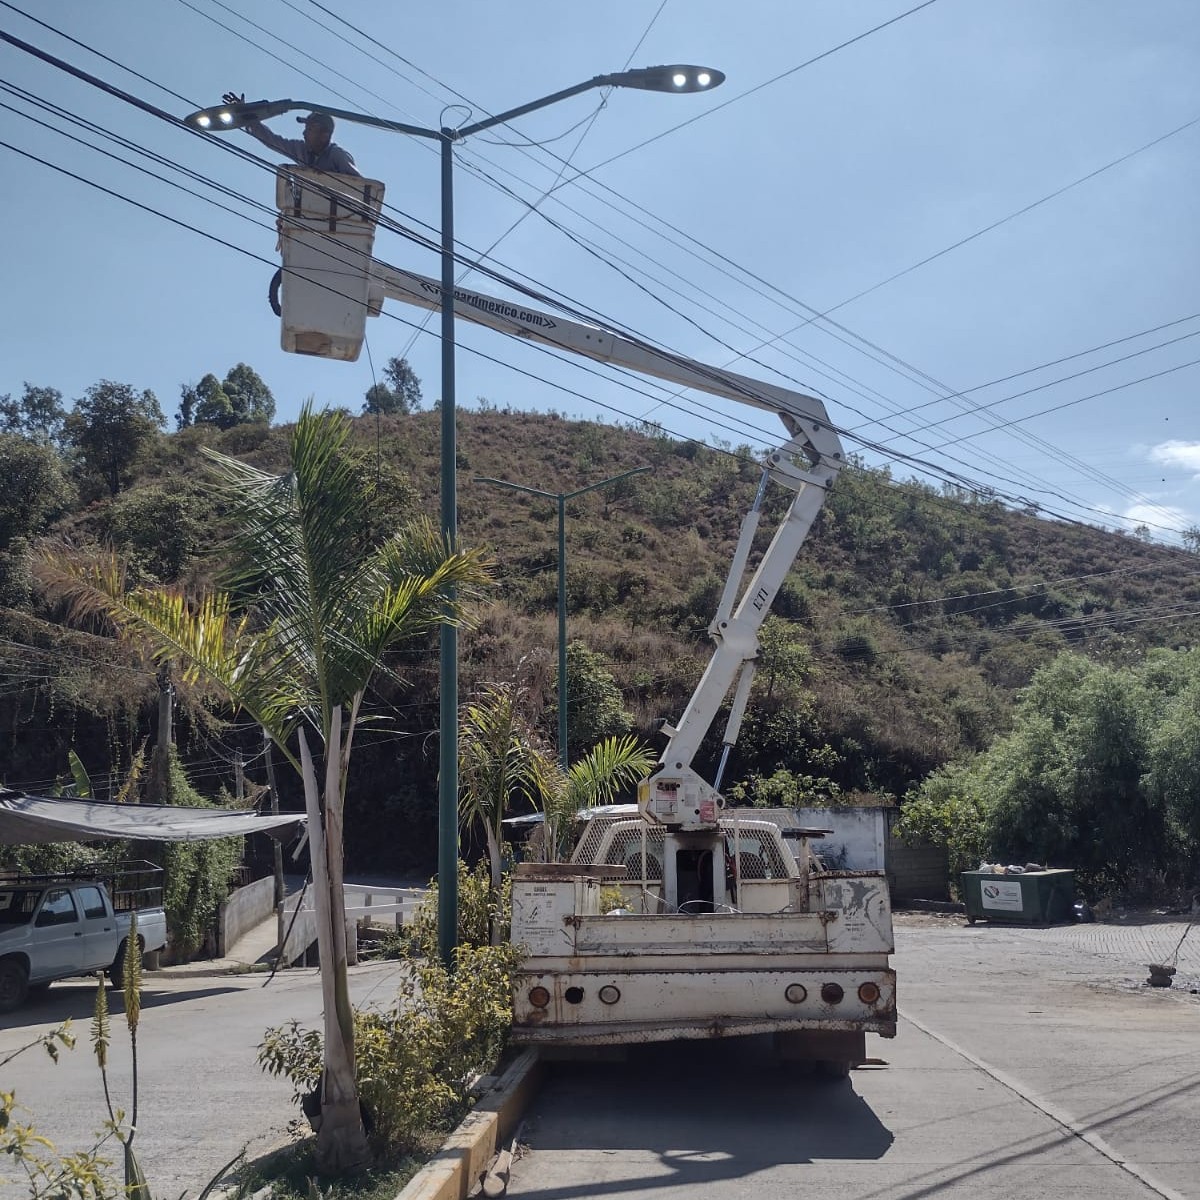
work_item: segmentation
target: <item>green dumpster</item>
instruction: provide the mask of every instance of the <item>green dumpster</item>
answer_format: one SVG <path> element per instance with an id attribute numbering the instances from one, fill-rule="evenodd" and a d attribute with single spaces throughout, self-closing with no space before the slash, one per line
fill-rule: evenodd
<path id="1" fill-rule="evenodd" d="M 1030 924 L 1042 924 L 1073 920 L 1075 899 L 1074 872 L 1065 868 L 1009 874 L 1003 874 L 969 871 L 962 874 L 967 920 L 973 925 L 977 919 Z"/>

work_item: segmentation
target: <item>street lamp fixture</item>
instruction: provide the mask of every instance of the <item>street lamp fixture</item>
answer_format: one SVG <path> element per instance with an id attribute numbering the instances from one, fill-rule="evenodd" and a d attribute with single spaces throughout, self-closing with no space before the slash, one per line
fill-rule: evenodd
<path id="1" fill-rule="evenodd" d="M 715 68 L 685 64 L 670 64 L 601 75 L 520 106 L 460 127 L 427 128 L 310 102 L 287 100 L 239 102 L 199 110 L 182 119 L 187 126 L 206 133 L 222 133 L 298 109 L 323 113 L 342 120 L 436 141 L 441 147 L 441 517 L 442 532 L 451 548 L 457 541 L 456 447 L 453 183 L 454 145 L 465 138 L 533 111 L 596 88 L 619 87 L 679 94 L 709 91 L 723 82 L 726 76 Z M 444 623 L 440 635 L 440 692 L 439 831 L 438 875 L 439 883 L 439 950 L 444 963 L 451 965 L 457 936 L 458 801 L 458 710 L 457 628 L 451 623 Z"/>

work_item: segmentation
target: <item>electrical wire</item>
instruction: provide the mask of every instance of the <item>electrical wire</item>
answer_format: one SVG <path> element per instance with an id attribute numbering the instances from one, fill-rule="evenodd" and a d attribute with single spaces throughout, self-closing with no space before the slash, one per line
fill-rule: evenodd
<path id="1" fill-rule="evenodd" d="M 77 76 L 81 78 L 85 78 L 84 73 L 76 71 L 71 72 L 78 75 Z M 512 281 L 504 281 L 509 283 L 511 287 L 512 286 L 518 286 Z M 539 294 L 533 293 L 539 296 L 540 299 L 548 299 Z M 148 110 L 151 110 L 152 113 L 155 110 L 148 106 L 142 106 L 144 107 L 148 107 Z M 42 56 L 42 58 L 47 58 L 47 56 L 41 54 L 37 56 Z M 155 115 L 162 115 L 161 112 L 155 112 Z M 168 221 L 173 219 L 168 217 Z M 11 37 L 7 39 L 11 41 Z M 136 204 L 138 202 L 130 202 Z M 1068 497 L 1068 504 L 1070 501 Z M 628 415 L 627 413 L 622 415 Z M 868 442 L 863 444 L 869 444 Z M 37 161 L 42 161 L 41 159 Z M 113 194 L 112 192 L 108 194 Z M 523 290 L 528 290 L 527 288 Z M 961 479 L 961 476 L 958 477 Z M 494 274 L 494 272 L 491 273 Z M 113 89 L 108 89 L 111 90 Z M 168 118 L 169 120 L 169 115 Z M 408 233 L 410 232 L 405 232 Z M 256 257 L 258 256 L 253 256 Z"/>
<path id="2" fill-rule="evenodd" d="M 1100 170 L 1108 169 L 1109 166 L 1116 166 L 1117 162 L 1124 161 L 1129 157 L 1136 153 L 1141 151 L 1142 149 L 1146 149 L 1150 148 L 1150 145 L 1157 144 L 1158 140 L 1164 140 L 1161 138 L 1155 140 L 1157 141 L 1153 143 L 1149 143 L 1145 146 L 1134 151 L 1130 151 L 1128 155 L 1122 157 L 1121 160 L 1118 160 L 1113 163 L 1108 164 L 1108 166 L 1099 169 L 1098 172 L 1092 174 L 1098 174 Z M 1154 504 L 1144 497 L 1138 497 L 1142 503 L 1150 504 Z M 350 26 L 350 28 L 355 28 L 356 32 L 359 32 L 360 36 L 365 36 L 364 31 L 356 29 L 356 26 Z M 1177 130 L 1175 131 L 1171 131 L 1171 133 L 1164 134 L 1163 138 L 1172 136 L 1172 133 L 1176 132 L 1181 132 Z M 901 13 L 901 17 L 906 16 L 912 12 L 917 11 L 918 10 L 910 10 L 910 12 L 902 14 Z M 1012 217 L 1020 214 L 1009 215 L 1008 220 L 1012 220 Z M 429 78 L 434 78 L 428 75 L 427 71 L 425 75 Z M 883 26 L 876 26 L 876 28 L 883 28 Z M 799 70 L 799 67 L 795 68 L 792 70 Z M 768 80 L 768 83 L 775 81 L 773 80 Z M 873 32 L 876 30 L 871 30 L 867 32 Z M 1005 428 L 1008 426 L 1001 426 L 1001 428 Z M 1086 176 L 1086 178 L 1091 178 L 1091 176 Z M 413 66 L 413 64 L 408 64 L 409 66 Z M 759 86 L 766 86 L 766 84 L 762 84 L 764 85 Z M 323 10 L 327 12 L 330 10 Z M 810 319 L 817 319 L 815 317 Z M 1044 199 L 1043 202 L 1039 202 L 1044 204 Z M 888 22 L 883 24 L 889 24 Z M 865 36 L 864 34 L 859 36 Z M 460 93 L 455 95 L 461 95 Z M 733 98 L 739 98 L 738 96 Z M 562 175 L 562 172 L 558 173 Z M 1075 182 L 1081 182 L 1081 180 Z M 987 232 L 984 229 L 983 232 Z M 317 5 L 321 8 L 322 6 Z M 899 18 L 893 18 L 896 19 L 901 19 Z M 375 43 L 378 44 L 383 44 L 381 43 Z M 1062 194 L 1060 193 L 1054 193 L 1057 194 Z M 349 24 L 344 22 L 343 22 L 345 24 Z M 843 44 L 848 44 L 847 42 Z M 792 73 L 791 71 L 787 73 Z M 1052 198 L 1051 196 L 1047 198 Z M 858 40 L 858 38 L 855 39 Z M 403 60 L 406 61 L 408 60 Z M 778 78 L 780 77 L 775 77 Z M 462 97 L 465 98 L 467 97 Z"/>

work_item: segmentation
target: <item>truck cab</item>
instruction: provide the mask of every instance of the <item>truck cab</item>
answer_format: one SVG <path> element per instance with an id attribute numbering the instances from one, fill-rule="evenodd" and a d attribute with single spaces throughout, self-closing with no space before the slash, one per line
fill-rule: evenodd
<path id="1" fill-rule="evenodd" d="M 88 868 L 60 875 L 17 875 L 0 881 L 0 1012 L 12 1011 L 23 1003 L 31 990 L 45 988 L 54 980 L 106 971 L 115 985 L 119 982 L 129 941 L 133 913 L 137 913 L 138 954 L 162 949 L 166 942 L 166 917 L 160 903 L 161 885 L 156 881 L 161 869 L 150 864 L 129 862 L 103 872 Z"/>

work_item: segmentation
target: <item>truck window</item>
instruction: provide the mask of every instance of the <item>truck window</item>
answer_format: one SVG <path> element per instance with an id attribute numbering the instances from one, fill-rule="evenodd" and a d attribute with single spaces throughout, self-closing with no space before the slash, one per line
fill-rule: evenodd
<path id="1" fill-rule="evenodd" d="M 74 922 L 77 918 L 77 912 L 71 890 L 64 888 L 55 888 L 47 891 L 36 921 L 37 927 L 55 926 Z"/>
<path id="2" fill-rule="evenodd" d="M 5 888 L 0 891 L 0 927 L 24 925 L 28 923 L 37 907 L 42 891 L 35 888 Z"/>
<path id="3" fill-rule="evenodd" d="M 107 918 L 107 911 L 102 892 L 96 887 L 81 887 L 77 894 L 83 909 L 85 919 L 91 920 Z"/>

